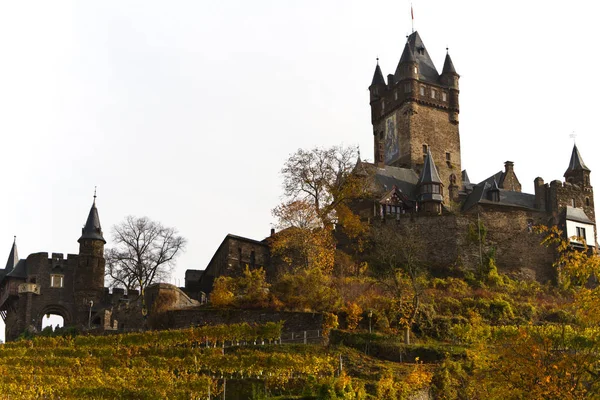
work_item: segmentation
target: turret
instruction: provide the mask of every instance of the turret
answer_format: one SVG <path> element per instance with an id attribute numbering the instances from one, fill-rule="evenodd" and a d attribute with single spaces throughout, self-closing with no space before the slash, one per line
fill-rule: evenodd
<path id="1" fill-rule="evenodd" d="M 591 188 L 590 179 L 590 170 L 584 163 L 576 145 L 574 145 L 570 162 L 568 168 L 564 174 L 565 180 L 570 183 L 578 185 L 584 188 Z"/>
<path id="2" fill-rule="evenodd" d="M 95 202 L 96 196 L 94 196 L 94 200 L 84 227 L 82 229 L 82 234 L 78 241 L 80 244 L 80 255 L 82 254 L 98 256 L 103 256 L 104 246 L 106 242 L 103 236 L 98 213 Z"/>
<path id="3" fill-rule="evenodd" d="M 373 77 L 371 85 L 369 86 L 370 96 L 370 101 L 371 103 L 375 100 L 379 99 L 384 93 L 386 84 L 380 67 L 377 58 L 377 63 Z"/>
<path id="4" fill-rule="evenodd" d="M 76 290 L 80 292 L 86 303 L 99 300 L 104 287 L 105 266 L 104 251 L 104 246 L 106 242 L 103 236 L 98 213 L 96 206 L 96 196 L 94 193 L 94 200 L 80 238 L 78 240 L 80 245 L 78 261 L 78 265 L 75 277 L 75 284 Z"/>
<path id="5" fill-rule="evenodd" d="M 418 200 L 421 211 L 432 214 L 441 214 L 441 205 L 443 202 L 443 184 L 440 178 L 432 156 L 430 151 L 428 149 L 427 153 L 422 171 L 417 184 Z"/>
<path id="6" fill-rule="evenodd" d="M 400 82 L 400 81 L 408 79 L 418 80 L 418 69 L 418 65 L 417 60 L 410 46 L 408 40 L 406 43 L 395 73 L 396 81 Z"/>

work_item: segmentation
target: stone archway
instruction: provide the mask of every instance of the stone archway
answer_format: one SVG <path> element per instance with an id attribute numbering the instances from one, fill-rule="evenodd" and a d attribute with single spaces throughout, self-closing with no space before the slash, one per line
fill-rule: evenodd
<path id="1" fill-rule="evenodd" d="M 42 328 L 42 321 L 45 315 L 51 314 L 57 315 L 63 318 L 63 326 L 66 327 L 70 326 L 72 322 L 72 317 L 70 311 L 65 307 L 61 305 L 57 304 L 51 304 L 46 306 L 45 306 L 39 314 L 36 320 L 36 329 L 41 332 Z"/>

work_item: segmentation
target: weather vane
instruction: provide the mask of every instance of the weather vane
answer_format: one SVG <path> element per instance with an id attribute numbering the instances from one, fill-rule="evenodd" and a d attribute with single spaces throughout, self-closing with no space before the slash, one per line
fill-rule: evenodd
<path id="1" fill-rule="evenodd" d="M 577 135 L 577 133 L 576 135 L 574 130 L 569 136 L 572 140 L 573 138 L 574 145 L 576 140 Z"/>
<path id="2" fill-rule="evenodd" d="M 95 186 L 94 193 L 94 197 L 93 195 L 94 200 L 94 202 L 97 196 L 97 186 Z"/>

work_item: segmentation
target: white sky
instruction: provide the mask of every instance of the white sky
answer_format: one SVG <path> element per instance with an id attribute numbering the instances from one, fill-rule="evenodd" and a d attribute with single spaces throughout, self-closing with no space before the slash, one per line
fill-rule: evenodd
<path id="1" fill-rule="evenodd" d="M 280 169 L 285 159 L 297 149 L 338 144 L 360 145 L 363 158 L 373 159 L 368 90 L 378 55 L 384 74 L 393 73 L 411 28 L 409 1 L 308 0 L 198 1 L 142 1 L 69 2 L 25 1 L 0 3 L 0 129 L 3 154 L 0 158 L 4 193 L 0 198 L 0 261 L 6 258 L 15 234 L 21 258 L 36 252 L 77 253 L 80 231 L 91 205 L 94 186 L 98 186 L 98 210 L 110 247 L 110 227 L 130 214 L 149 217 L 176 228 L 190 241 L 186 253 L 180 258 L 174 278 L 182 285 L 185 269 L 204 269 L 227 232 L 262 240 L 273 221 L 270 211 L 281 200 Z M 504 160 L 512 160 L 524 191 L 533 192 L 533 178 L 561 179 L 573 148 L 569 135 L 575 130 L 582 157 L 592 172 L 592 185 L 600 180 L 600 162 L 597 157 L 600 103 L 598 5 L 588 1 L 414 1 L 415 25 L 439 71 L 447 45 L 460 78 L 462 165 L 476 182 L 502 169 Z"/>

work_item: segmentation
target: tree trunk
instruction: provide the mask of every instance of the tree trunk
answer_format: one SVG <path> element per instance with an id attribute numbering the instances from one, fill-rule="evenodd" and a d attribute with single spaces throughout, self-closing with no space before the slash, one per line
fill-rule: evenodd
<path id="1" fill-rule="evenodd" d="M 410 326 L 409 326 L 405 328 L 404 335 L 404 344 L 406 345 L 410 345 Z"/>

